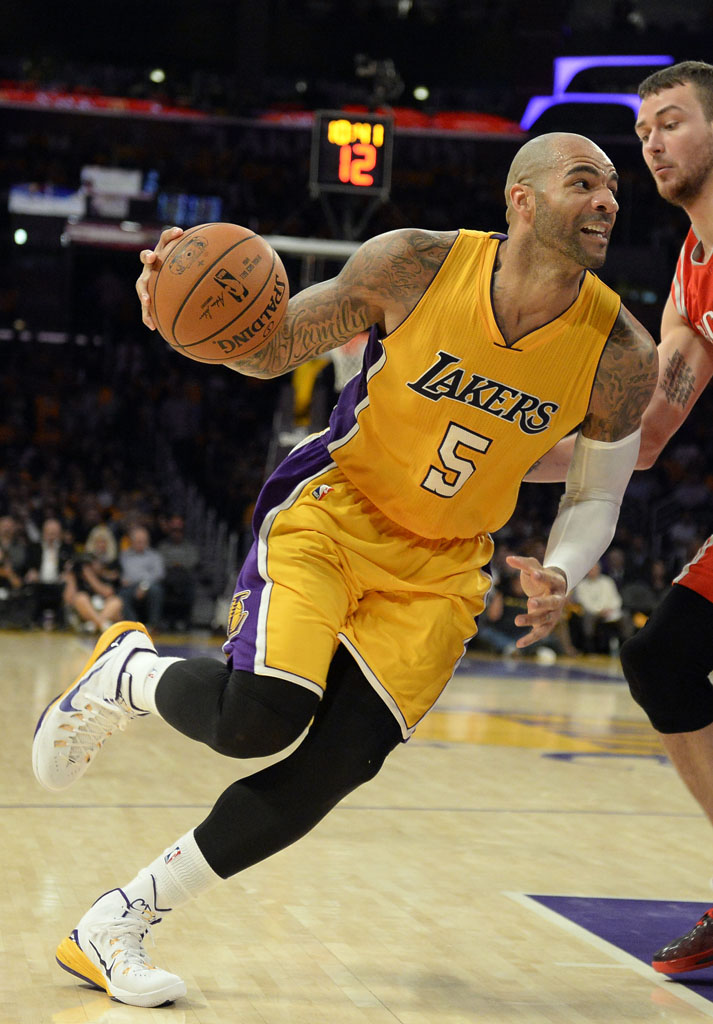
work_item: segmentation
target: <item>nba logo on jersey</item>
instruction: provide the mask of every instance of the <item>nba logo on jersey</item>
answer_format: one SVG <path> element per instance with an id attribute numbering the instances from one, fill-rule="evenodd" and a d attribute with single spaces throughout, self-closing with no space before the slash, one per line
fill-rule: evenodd
<path id="1" fill-rule="evenodd" d="M 181 855 L 181 849 L 179 844 L 169 851 L 164 855 L 164 863 L 167 864 L 171 863 L 174 860 Z"/>
<path id="2" fill-rule="evenodd" d="M 329 493 L 335 489 L 328 485 L 324 484 L 320 485 L 312 491 L 312 495 L 315 499 L 319 501 Z"/>

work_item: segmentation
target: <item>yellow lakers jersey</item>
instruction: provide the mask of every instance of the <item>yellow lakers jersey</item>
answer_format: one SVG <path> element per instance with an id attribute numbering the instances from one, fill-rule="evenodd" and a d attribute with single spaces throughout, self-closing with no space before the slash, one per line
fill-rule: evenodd
<path id="1" fill-rule="evenodd" d="M 507 347 L 495 319 L 491 299 L 493 268 L 502 236 L 462 229 L 434 279 L 409 316 L 392 333 L 380 339 L 373 328 L 361 373 L 345 387 L 323 439 L 334 461 L 357 488 L 389 518 L 411 532 L 427 538 L 465 538 L 499 529 L 513 513 L 522 479 L 532 465 L 560 439 L 579 425 L 586 414 L 599 358 L 620 308 L 619 297 L 590 272 L 585 273 L 577 299 L 563 314 Z"/>

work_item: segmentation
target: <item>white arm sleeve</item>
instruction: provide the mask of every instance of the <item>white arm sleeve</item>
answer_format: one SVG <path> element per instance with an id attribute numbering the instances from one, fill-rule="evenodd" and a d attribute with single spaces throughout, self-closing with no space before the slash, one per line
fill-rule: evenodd
<path id="1" fill-rule="evenodd" d="M 614 535 L 622 499 L 637 460 L 641 437 L 640 427 L 636 432 L 617 442 L 604 442 L 586 438 L 580 433 L 576 439 L 572 461 L 566 479 L 566 490 L 560 502 L 558 513 L 551 529 L 544 560 L 545 567 L 557 567 L 566 573 L 568 593 L 578 584 L 606 550 Z"/>

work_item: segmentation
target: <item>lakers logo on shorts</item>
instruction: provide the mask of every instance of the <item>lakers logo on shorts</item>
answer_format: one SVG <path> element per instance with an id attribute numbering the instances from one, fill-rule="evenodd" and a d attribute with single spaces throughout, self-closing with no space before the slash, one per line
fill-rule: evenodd
<path id="1" fill-rule="evenodd" d="M 227 633 L 229 639 L 239 634 L 249 613 L 244 607 L 244 601 L 250 596 L 251 590 L 245 590 L 235 594 L 232 600 L 228 616 Z"/>

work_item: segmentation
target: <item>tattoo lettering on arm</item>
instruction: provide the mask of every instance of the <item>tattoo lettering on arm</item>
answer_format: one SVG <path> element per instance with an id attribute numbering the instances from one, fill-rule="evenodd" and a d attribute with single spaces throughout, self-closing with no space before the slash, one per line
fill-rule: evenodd
<path id="1" fill-rule="evenodd" d="M 622 306 L 605 346 L 594 382 L 588 410 L 582 425 L 582 432 L 589 438 L 610 442 L 623 439 L 639 428 L 643 414 L 650 400 L 657 382 L 658 368 L 658 356 L 654 341 L 640 323 Z"/>
<path id="2" fill-rule="evenodd" d="M 267 378 L 277 376 L 350 341 L 356 334 L 377 324 L 383 332 L 391 332 L 411 312 L 443 263 L 457 236 L 456 231 L 440 233 L 411 229 L 390 232 L 367 241 L 353 255 L 337 277 L 308 287 L 290 299 L 285 317 L 274 337 L 258 352 L 224 365 L 248 375 Z"/>
<path id="3" fill-rule="evenodd" d="M 682 354 L 677 350 L 670 358 L 661 377 L 660 386 L 671 405 L 680 404 L 684 409 L 694 392 L 695 384 L 695 375 Z"/>
<path id="4" fill-rule="evenodd" d="M 371 321 L 366 310 L 362 309 L 347 296 L 330 295 L 332 281 L 309 289 L 312 295 L 309 305 L 303 302 L 292 304 L 292 299 L 283 323 L 272 340 L 262 349 L 228 365 L 242 373 L 258 377 L 274 377 L 293 369 L 307 360 L 323 354 L 351 339 L 355 335 L 371 326 Z M 324 295 L 317 294 L 318 290 L 328 293 Z"/>

